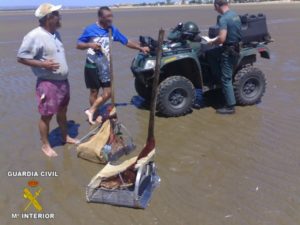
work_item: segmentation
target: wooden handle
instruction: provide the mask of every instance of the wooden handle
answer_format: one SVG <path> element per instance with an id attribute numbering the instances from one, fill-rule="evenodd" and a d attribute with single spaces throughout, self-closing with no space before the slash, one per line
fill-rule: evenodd
<path id="1" fill-rule="evenodd" d="M 114 79 L 113 68 L 112 51 L 112 30 L 113 29 L 109 28 L 109 60 L 108 58 L 109 62 L 109 68 L 111 84 L 111 101 L 113 108 L 115 105 L 115 100 Z"/>
<path id="2" fill-rule="evenodd" d="M 154 138 L 154 122 L 156 110 L 157 94 L 157 89 L 159 81 L 162 53 L 163 52 L 162 48 L 164 37 L 165 31 L 161 28 L 159 31 L 158 41 L 158 45 L 156 51 L 156 62 L 154 76 L 152 88 L 151 102 L 150 109 L 149 125 L 148 130 L 148 140 L 153 140 Z"/>

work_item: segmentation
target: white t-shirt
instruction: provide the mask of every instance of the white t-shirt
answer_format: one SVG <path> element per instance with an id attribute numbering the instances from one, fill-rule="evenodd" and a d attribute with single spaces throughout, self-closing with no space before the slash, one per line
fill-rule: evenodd
<path id="1" fill-rule="evenodd" d="M 50 71 L 43 68 L 36 67 L 32 67 L 32 71 L 39 79 L 46 80 L 66 80 L 68 76 L 68 66 L 66 61 L 65 52 L 59 33 L 57 32 L 54 34 L 49 33 L 48 31 L 41 27 L 37 27 L 28 33 L 24 38 L 20 48 L 17 55 L 18 58 L 33 59 L 42 61 L 52 59 L 54 62 L 59 63 L 59 69 L 55 71 Z"/>

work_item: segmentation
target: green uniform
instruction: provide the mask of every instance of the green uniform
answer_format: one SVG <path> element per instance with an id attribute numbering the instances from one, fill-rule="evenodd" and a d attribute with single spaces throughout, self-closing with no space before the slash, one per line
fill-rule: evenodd
<path id="1" fill-rule="evenodd" d="M 241 41 L 241 26 L 242 26 L 240 18 L 238 14 L 231 10 L 230 10 L 221 15 L 221 16 L 218 21 L 218 25 L 221 31 L 222 30 L 227 30 L 227 35 L 226 39 L 225 44 L 232 44 L 237 43 Z"/>
<path id="2" fill-rule="evenodd" d="M 227 106 L 232 106 L 236 104 L 232 82 L 233 69 L 237 59 L 236 55 L 230 50 L 230 46 L 237 45 L 241 40 L 241 21 L 239 16 L 233 11 L 229 10 L 220 17 L 217 24 L 221 30 L 227 30 L 227 36 L 225 42 L 222 47 L 218 47 L 212 50 L 208 54 L 208 59 L 211 65 L 213 76 L 221 76 L 222 91 L 223 91 L 225 98 Z"/>

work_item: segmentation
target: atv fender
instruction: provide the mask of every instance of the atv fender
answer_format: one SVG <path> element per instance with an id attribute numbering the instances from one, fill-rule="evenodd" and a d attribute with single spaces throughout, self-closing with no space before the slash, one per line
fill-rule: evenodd
<path id="1" fill-rule="evenodd" d="M 161 70 L 163 74 L 162 78 L 165 79 L 169 76 L 178 75 L 183 76 L 190 80 L 196 88 L 200 88 L 203 87 L 203 80 L 201 68 L 200 64 L 197 58 L 196 54 L 183 54 L 179 55 L 173 55 L 168 57 L 164 57 L 162 61 L 161 68 Z"/>
<path id="2" fill-rule="evenodd" d="M 270 59 L 270 51 L 268 47 L 264 45 L 263 46 L 259 46 L 257 47 L 257 51 L 259 52 L 261 57 L 263 58 Z"/>
<path id="3" fill-rule="evenodd" d="M 240 53 L 240 56 L 238 60 L 237 65 L 250 64 L 254 63 L 256 61 L 256 57 L 257 51 L 255 48 L 243 48 Z"/>

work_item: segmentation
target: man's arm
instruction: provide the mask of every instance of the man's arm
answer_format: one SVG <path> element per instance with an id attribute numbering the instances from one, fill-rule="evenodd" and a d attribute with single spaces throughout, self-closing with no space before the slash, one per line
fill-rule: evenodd
<path id="1" fill-rule="evenodd" d="M 55 71 L 60 68 L 59 67 L 60 65 L 52 60 L 51 59 L 47 60 L 39 60 L 35 59 L 35 55 L 36 56 L 38 51 L 40 51 L 40 46 L 32 35 L 26 35 L 24 38 L 17 55 L 17 61 L 22 64 L 32 67 L 44 68 L 45 69 L 51 71 Z"/>
<path id="2" fill-rule="evenodd" d="M 218 18 L 218 23 L 220 30 L 219 34 L 216 40 L 212 41 L 211 44 L 217 45 L 224 44 L 226 40 L 227 36 L 227 33 L 228 23 L 226 19 L 227 18 L 221 17 Z"/>
<path id="3" fill-rule="evenodd" d="M 128 42 L 126 46 L 129 48 L 139 50 L 143 52 L 145 54 L 149 53 L 150 50 L 149 47 L 145 47 L 139 46 L 141 45 L 131 40 L 128 40 Z"/>
<path id="4" fill-rule="evenodd" d="M 85 50 L 90 48 L 96 51 L 101 51 L 101 45 L 98 43 L 90 42 L 90 38 L 92 37 L 92 32 L 90 26 L 86 28 L 85 29 L 81 35 L 78 39 L 76 48 L 80 50 Z"/>
<path id="5" fill-rule="evenodd" d="M 220 29 L 219 35 L 216 40 L 215 39 L 212 43 L 211 41 L 211 44 L 216 45 L 224 44 L 226 40 L 227 35 L 227 31 L 226 29 L 222 29 L 221 31 Z"/>
<path id="6" fill-rule="evenodd" d="M 93 48 L 92 49 L 97 51 L 101 51 L 101 45 L 97 43 L 90 43 L 78 42 L 77 45 L 77 49 L 81 50 L 85 50 L 89 48 Z"/>
<path id="7" fill-rule="evenodd" d="M 35 67 L 42 68 L 46 69 L 50 71 L 55 71 L 60 68 L 59 67 L 60 65 L 52 60 L 47 60 L 43 61 L 32 59 L 19 58 L 17 59 L 19 63 L 32 67 Z"/>
<path id="8" fill-rule="evenodd" d="M 114 26 L 113 31 L 114 42 L 115 41 L 117 41 L 126 46 L 129 48 L 134 49 L 141 51 L 145 54 L 149 53 L 150 51 L 149 47 L 143 47 L 138 43 L 131 40 L 127 40 L 129 39 L 124 35 L 116 28 Z"/>

